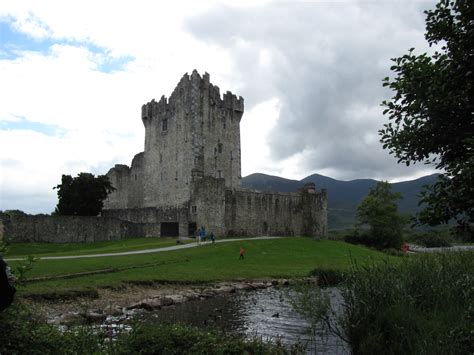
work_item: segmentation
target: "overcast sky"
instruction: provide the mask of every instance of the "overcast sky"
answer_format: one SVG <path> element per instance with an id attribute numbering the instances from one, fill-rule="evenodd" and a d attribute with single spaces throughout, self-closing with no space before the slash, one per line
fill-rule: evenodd
<path id="1" fill-rule="evenodd" d="M 363 1 L 231 1 L 227 2 L 179 1 L 31 1 L 3 0 L 0 4 L 0 210 L 21 209 L 30 213 L 50 213 L 58 200 L 52 188 L 59 183 L 62 174 L 74 175 L 83 171 L 104 175 L 115 163 L 130 165 L 134 155 L 144 149 L 144 130 L 141 120 L 141 105 L 162 95 L 169 96 L 183 74 L 196 68 L 201 74 L 209 72 L 212 83 L 245 98 L 245 111 L 241 124 L 243 176 L 257 172 L 297 179 L 316 173 L 344 180 L 371 178 L 398 181 L 420 177 L 434 171 L 422 164 L 409 168 L 396 164 L 396 159 L 381 148 L 377 132 L 387 120 L 382 114 L 381 101 L 392 96 L 380 81 L 390 74 L 390 58 L 403 55 L 413 46 L 417 53 L 429 51 L 424 36 L 424 10 L 435 7 L 435 0 Z"/>

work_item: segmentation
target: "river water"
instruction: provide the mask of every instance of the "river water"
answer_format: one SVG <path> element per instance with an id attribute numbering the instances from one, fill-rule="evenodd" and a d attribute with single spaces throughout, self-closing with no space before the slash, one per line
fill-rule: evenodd
<path id="1" fill-rule="evenodd" d="M 321 326 L 312 336 L 310 329 L 310 324 L 296 312 L 292 308 L 289 298 L 294 297 L 294 290 L 287 288 L 268 288 L 257 290 L 223 295 L 203 300 L 191 301 L 164 308 L 146 315 L 147 319 L 154 322 L 180 322 L 190 324 L 201 328 L 214 327 L 229 333 L 236 333 L 250 339 L 256 337 L 266 340 L 273 341 L 279 340 L 286 345 L 298 343 L 305 345 L 308 353 L 315 354 L 347 354 L 351 352 L 349 346 L 338 338 L 330 334 Z M 337 289 L 327 289 L 333 308 L 340 309 L 341 297 Z"/>

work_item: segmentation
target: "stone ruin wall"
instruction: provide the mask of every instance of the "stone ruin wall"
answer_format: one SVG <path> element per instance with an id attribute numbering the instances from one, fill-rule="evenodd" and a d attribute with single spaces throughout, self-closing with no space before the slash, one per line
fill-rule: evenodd
<path id="1" fill-rule="evenodd" d="M 326 192 L 316 193 L 311 193 L 302 190 L 297 193 L 274 193 L 242 189 L 227 190 L 226 195 L 225 224 L 228 236 L 241 235 L 251 236 L 256 235 L 305 235 L 317 237 L 325 237 L 327 230 L 327 220 L 326 213 L 327 207 Z"/>
<path id="2" fill-rule="evenodd" d="M 126 238 L 137 238 L 147 236 L 158 236 L 160 232 L 159 225 L 151 223 L 135 223 L 115 218 L 83 216 L 59 216 L 37 215 L 25 215 L 15 216 L 1 215 L 0 221 L 4 228 L 4 237 L 8 238 L 16 242 L 38 242 L 71 243 L 82 243 L 115 240 Z"/>
<path id="3" fill-rule="evenodd" d="M 159 227 L 161 222 L 179 223 L 179 236 L 184 237 L 189 236 L 189 223 L 196 223 L 196 227 L 205 226 L 208 232 L 212 231 L 216 236 L 221 237 L 266 235 L 304 235 L 322 238 L 327 234 L 327 200 L 326 191 L 318 192 L 309 192 L 303 189 L 294 193 L 275 193 L 244 189 L 226 189 L 224 180 L 209 177 L 205 177 L 196 181 L 193 186 L 193 197 L 188 204 L 179 208 L 148 208 L 107 210 L 102 214 L 107 217 L 112 217 L 140 223 L 155 223 L 157 232 L 156 236 L 160 236 Z"/>
<path id="4" fill-rule="evenodd" d="M 240 188 L 236 189 L 227 189 L 222 179 L 206 178 L 196 182 L 193 199 L 190 203 L 190 220 L 197 221 L 218 236 L 291 235 L 305 235 L 317 237 L 324 237 L 327 233 L 327 191 L 316 192 L 313 185 L 301 189 L 294 193 L 281 193 L 265 192 Z"/>
<path id="5" fill-rule="evenodd" d="M 208 231 L 212 231 L 217 236 L 227 236 L 227 231 L 225 223 L 226 189 L 226 188 L 224 179 L 219 179 L 208 177 L 204 177 L 194 182 L 193 197 L 190 203 L 190 212 L 189 216 L 191 221 L 199 223 L 198 228 L 202 225 L 205 226 Z"/>

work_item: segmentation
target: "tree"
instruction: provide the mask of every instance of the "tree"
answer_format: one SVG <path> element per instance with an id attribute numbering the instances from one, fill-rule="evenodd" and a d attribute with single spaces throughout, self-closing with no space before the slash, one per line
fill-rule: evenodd
<path id="1" fill-rule="evenodd" d="M 421 197 L 420 203 L 426 208 L 417 216 L 417 222 L 422 224 L 437 225 L 455 219 L 460 227 L 468 230 L 474 224 L 474 2 L 470 0 L 441 0 L 434 10 L 424 11 L 427 15 L 425 37 L 430 46 L 434 45 L 441 48 L 432 55 L 425 54 L 415 55 L 413 47 L 405 56 L 392 59 L 394 64 L 390 69 L 396 74 L 393 79 L 385 78 L 383 83 L 396 93 L 391 100 L 382 102 L 389 121 L 380 132 L 382 145 L 398 158 L 398 162 L 408 165 L 420 162 L 432 164 L 443 172 L 434 186 L 427 186 Z"/>
<path id="2" fill-rule="evenodd" d="M 107 176 L 103 175 L 95 176 L 89 173 L 80 173 L 74 178 L 69 175 L 62 175 L 61 183 L 53 188 L 58 190 L 58 203 L 55 210 L 55 214 L 63 215 L 97 216 L 103 208 L 103 202 L 107 197 L 109 193 L 116 189 L 111 184 Z"/>
<path id="3" fill-rule="evenodd" d="M 375 187 L 370 189 L 368 195 L 357 207 L 357 217 L 359 226 L 365 225 L 369 227 L 368 236 L 369 244 L 381 249 L 390 248 L 399 248 L 402 243 L 402 233 L 405 220 L 398 212 L 398 208 L 396 200 L 401 198 L 401 194 L 396 192 L 392 192 L 390 183 L 383 181 L 378 183 Z"/>

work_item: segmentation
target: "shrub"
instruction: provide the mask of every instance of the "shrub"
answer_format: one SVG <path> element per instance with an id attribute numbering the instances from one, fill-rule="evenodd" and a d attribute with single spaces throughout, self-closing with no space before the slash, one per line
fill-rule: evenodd
<path id="1" fill-rule="evenodd" d="M 346 307 L 346 312 L 341 322 L 355 353 L 469 353 L 473 351 L 474 335 L 471 331 L 474 308 L 474 253 L 451 253 L 435 255 L 422 255 L 407 259 L 403 263 L 375 265 L 367 268 L 357 267 L 348 275 L 343 293 Z"/>
<path id="2" fill-rule="evenodd" d="M 318 278 L 318 285 L 322 287 L 330 286 L 334 286 L 339 284 L 343 282 L 344 278 L 344 273 L 341 271 L 332 269 L 328 269 L 316 268 L 310 272 L 310 275 Z"/>
<path id="3" fill-rule="evenodd" d="M 451 246 L 452 236 L 447 232 L 433 230 L 428 232 L 418 233 L 414 234 L 410 239 L 415 243 L 420 244 L 426 247 L 447 247 Z"/>
<path id="4" fill-rule="evenodd" d="M 350 344 L 353 354 L 469 354 L 474 352 L 474 334 L 472 326 L 474 317 L 474 252 L 427 254 L 406 258 L 402 262 L 390 263 L 378 263 L 368 267 L 361 267 L 354 265 L 351 271 L 345 274 L 344 285 L 340 288 L 343 299 L 344 314 L 338 313 L 328 305 L 327 295 L 321 292 L 315 286 L 305 286 L 298 290 L 293 302 L 295 309 L 309 320 L 312 325 L 321 324 L 334 334 Z"/>
<path id="5" fill-rule="evenodd" d="M 368 247 L 376 247 L 377 243 L 372 237 L 372 235 L 366 231 L 362 231 L 358 229 L 356 229 L 344 236 L 344 241 L 348 243 L 364 245 Z"/>
<path id="6" fill-rule="evenodd" d="M 304 350 L 297 346 L 288 350 L 281 343 L 273 344 L 257 339 L 246 341 L 239 337 L 227 335 L 217 331 L 211 330 L 202 330 L 198 328 L 182 324 L 163 324 L 157 325 L 151 324 L 135 324 L 132 331 L 128 334 L 123 334 L 117 341 L 115 345 L 115 352 L 121 354 L 128 354 L 132 353 L 151 354 L 161 353 L 168 354 L 243 354 L 247 353 L 254 354 L 283 354 L 298 353 Z"/>
<path id="7" fill-rule="evenodd" d="M 0 313 L 0 354 L 14 354 L 18 353 L 37 354 L 45 353 L 49 354 L 58 353 L 65 354 L 94 353 L 101 352 L 105 350 L 104 338 L 101 334 L 94 331 L 90 328 L 82 328 L 75 331 L 62 333 L 55 327 L 49 324 L 44 320 L 22 304 L 14 303 L 11 307 Z"/>
<path id="8" fill-rule="evenodd" d="M 85 326 L 61 332 L 22 304 L 15 304 L 0 314 L 0 354 L 115 354 L 129 354 L 133 353 L 150 354 L 239 354 L 247 353 L 254 354 L 290 354 L 303 352 L 303 346 L 296 345 L 287 350 L 281 343 L 273 344 L 260 339 L 248 340 L 214 331 L 178 324 L 149 324 L 136 321 L 129 333 L 122 332 L 117 335 L 116 341 L 110 342 L 105 333 L 90 326 Z"/>

